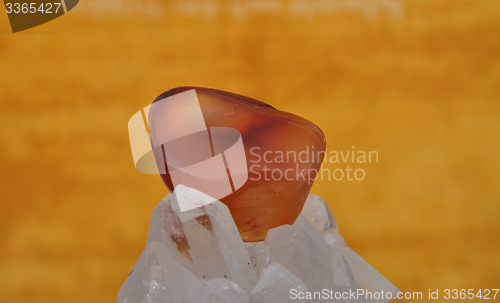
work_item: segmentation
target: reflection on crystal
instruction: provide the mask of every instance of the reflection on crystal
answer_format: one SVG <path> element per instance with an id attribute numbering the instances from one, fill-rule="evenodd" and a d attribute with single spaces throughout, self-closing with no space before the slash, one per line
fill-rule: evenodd
<path id="1" fill-rule="evenodd" d="M 306 292 L 320 291 L 325 288 L 337 293 L 361 288 L 376 292 L 389 292 L 395 296 L 398 289 L 342 242 L 336 224 L 324 201 L 317 196 L 309 196 L 303 211 L 294 225 L 285 225 L 270 230 L 264 242 L 243 242 L 227 206 L 218 201 L 200 208 L 180 213 L 175 194 L 170 194 L 156 207 L 153 213 L 146 247 L 118 294 L 118 303 L 213 302 L 286 302 L 290 300 L 291 290 Z M 387 302 L 388 300 L 369 300 L 359 299 L 340 301 L 345 302 Z M 192 199 L 197 199 L 196 192 L 192 191 Z"/>
<path id="2" fill-rule="evenodd" d="M 320 197 L 316 196 L 309 196 L 306 204 L 303 209 L 301 214 L 319 231 L 320 231 L 325 241 L 328 245 L 335 246 L 344 246 L 345 242 L 341 235 L 338 232 L 338 228 L 335 220 L 324 201 Z"/>
<path id="3" fill-rule="evenodd" d="M 250 302 L 253 303 L 275 303 L 290 297 L 290 290 L 295 289 L 302 292 L 307 292 L 308 290 L 302 281 L 284 267 L 278 263 L 272 263 L 263 275 L 252 291 Z"/>

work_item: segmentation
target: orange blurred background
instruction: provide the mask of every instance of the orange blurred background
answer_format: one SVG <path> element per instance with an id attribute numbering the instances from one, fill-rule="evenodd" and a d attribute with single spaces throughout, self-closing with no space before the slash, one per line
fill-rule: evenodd
<path id="1" fill-rule="evenodd" d="M 377 150 L 380 162 L 358 165 L 367 172 L 364 181 L 317 181 L 311 192 L 322 196 L 328 203 L 348 244 L 403 291 L 423 291 L 450 288 L 500 288 L 500 158 L 500 2 L 496 0 L 470 1 L 445 0 L 368 0 L 364 1 L 316 0 L 222 1 L 84 0 L 73 11 L 49 23 L 12 35 L 6 13 L 0 12 L 0 163 L 1 169 L 0 256 L 0 301 L 5 302 L 115 302 L 117 292 L 144 248 L 151 211 L 167 192 L 159 176 L 142 175 L 134 169 L 128 141 L 127 122 L 131 116 L 165 90 L 182 85 L 206 86 L 243 94 L 304 117 L 316 123 L 327 136 L 327 150 Z"/>

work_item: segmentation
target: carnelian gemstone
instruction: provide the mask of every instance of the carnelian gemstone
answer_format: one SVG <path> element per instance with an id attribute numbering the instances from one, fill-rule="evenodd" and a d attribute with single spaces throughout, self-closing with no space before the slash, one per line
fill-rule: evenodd
<path id="1" fill-rule="evenodd" d="M 164 92 L 153 102 L 190 90 L 195 90 L 201 109 L 207 127 L 227 127 L 236 129 L 240 132 L 244 147 L 248 171 L 248 178 L 245 184 L 221 200 L 228 207 L 244 241 L 263 241 L 269 229 L 286 224 L 291 224 L 296 220 L 302 209 L 313 182 L 320 168 L 326 145 L 324 134 L 316 125 L 305 119 L 296 115 L 278 110 L 268 104 L 243 96 L 219 90 L 195 87 L 179 87 Z M 163 181 L 170 191 L 175 190 L 167 167 L 167 172 L 161 174 Z"/>

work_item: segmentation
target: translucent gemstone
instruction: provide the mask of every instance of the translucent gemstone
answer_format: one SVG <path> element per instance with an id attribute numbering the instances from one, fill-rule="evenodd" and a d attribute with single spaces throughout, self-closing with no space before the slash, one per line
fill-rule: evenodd
<path id="1" fill-rule="evenodd" d="M 345 246 L 345 242 L 343 238 L 339 233 L 337 224 L 327 205 L 319 196 L 315 195 L 310 195 L 308 198 L 302 211 L 302 215 L 319 231 L 320 231 L 326 243 L 330 246 L 335 246 L 340 247 Z"/>
<path id="2" fill-rule="evenodd" d="M 118 294 L 118 303 L 218 302 L 254 303 L 300 301 L 292 298 L 293 294 L 317 292 L 324 289 L 342 293 L 365 289 L 373 293 L 380 292 L 396 294 L 399 290 L 351 249 L 346 246 L 326 244 L 330 233 L 339 233 L 331 230 L 334 220 L 321 198 L 314 196 L 307 199 L 304 210 L 293 225 L 285 225 L 271 229 L 263 242 L 243 242 L 227 206 L 218 201 L 202 207 L 180 212 L 176 194 L 169 194 L 155 209 L 152 216 L 148 240 L 145 248 Z M 370 300 L 360 297 L 346 302 L 359 303 L 386 303 L 388 299 Z M 205 198 L 203 193 L 193 190 L 188 192 L 189 198 L 195 201 Z M 303 300 L 309 302 L 316 302 L 320 300 Z"/>
<path id="3" fill-rule="evenodd" d="M 324 242 L 323 238 L 306 219 L 300 217 L 293 225 L 286 225 L 275 228 L 269 231 L 266 241 L 269 245 L 270 249 L 270 263 L 279 263 L 284 266 L 305 283 L 308 289 L 312 291 L 320 291 L 325 288 L 331 288 L 335 283 L 334 274 L 332 270 L 324 270 L 332 267 L 331 248 Z"/>
<path id="4" fill-rule="evenodd" d="M 368 263 L 349 247 L 340 247 L 338 250 L 342 253 L 351 269 L 355 274 L 354 278 L 359 286 L 362 288 L 372 292 L 379 292 L 382 290 L 386 293 L 391 293 L 393 298 L 395 298 L 400 290 Z M 374 299 L 374 303 L 384 303 L 388 301 L 384 298 Z"/>
<path id="5" fill-rule="evenodd" d="M 251 287 L 258 276 L 252 267 L 247 248 L 239 235 L 233 219 L 226 205 L 219 202 L 212 203 L 201 208 L 194 209 L 181 213 L 175 195 L 169 195 L 154 210 L 148 237 L 148 243 L 161 242 L 168 255 L 196 276 L 204 280 L 209 280 L 217 278 L 227 278 L 245 287 Z M 202 194 L 192 190 L 191 198 L 196 200 Z"/>
<path id="6" fill-rule="evenodd" d="M 243 240 L 249 242 L 264 240 L 269 229 L 286 224 L 293 224 L 299 215 L 323 160 L 325 148 L 325 137 L 318 127 L 305 119 L 290 113 L 280 111 L 269 105 L 250 98 L 219 90 L 193 87 L 179 87 L 165 92 L 154 101 L 149 114 L 149 124 L 154 155 L 163 181 L 172 192 L 178 183 L 194 188 L 218 199 L 228 206 Z M 229 176 L 231 180 L 227 184 L 220 180 Z M 198 110 L 192 101 L 197 98 L 199 105 Z M 233 143 L 231 153 L 224 153 Z M 241 148 L 242 157 L 236 156 Z M 224 161 L 220 166 L 215 165 L 218 161 Z M 180 94 L 185 94 L 186 98 L 178 98 Z M 169 99 L 168 106 L 161 104 Z M 235 142 L 227 142 L 229 137 Z M 188 205 L 186 209 L 195 208 Z"/>
<path id="7" fill-rule="evenodd" d="M 265 272 L 262 277 L 253 290 L 250 297 L 250 303 L 272 303 L 285 301 L 284 298 L 290 298 L 290 291 L 295 290 L 298 292 L 308 292 L 307 288 L 302 281 L 284 267 L 278 263 L 273 263 Z"/>

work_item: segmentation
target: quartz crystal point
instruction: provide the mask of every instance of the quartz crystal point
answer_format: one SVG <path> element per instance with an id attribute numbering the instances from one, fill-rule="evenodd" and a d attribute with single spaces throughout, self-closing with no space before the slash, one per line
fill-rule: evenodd
<path id="1" fill-rule="evenodd" d="M 159 172 L 166 186 L 172 191 L 180 184 L 194 188 L 218 199 L 228 206 L 243 240 L 248 242 L 264 240 L 268 230 L 281 225 L 294 223 L 301 211 L 310 189 L 321 165 L 325 149 L 325 137 L 317 126 L 303 118 L 286 112 L 280 111 L 265 103 L 243 96 L 219 90 L 194 87 L 179 87 L 165 92 L 154 101 L 149 110 L 149 125 L 153 150 Z M 223 151 L 233 147 L 229 154 Z M 226 184 L 224 180 L 229 177 L 231 181 Z M 232 145 L 232 138 L 236 143 Z"/>
<path id="2" fill-rule="evenodd" d="M 325 202 L 317 196 L 309 196 L 302 212 L 294 224 L 270 229 L 264 242 L 243 242 L 227 206 L 219 201 L 205 206 L 184 212 L 180 212 L 175 194 L 169 194 L 155 209 L 152 216 L 146 247 L 118 293 L 118 303 L 215 302 L 251 302 L 255 303 L 291 301 L 298 292 L 307 297 L 325 289 L 331 294 L 362 290 L 380 294 L 383 290 L 385 296 L 376 300 L 365 295 L 345 300 L 334 300 L 344 302 L 389 302 L 388 296 L 396 297 L 398 289 L 346 245 Z M 191 199 L 202 199 L 204 194 L 192 190 Z M 317 299 L 305 300 L 311 302 L 322 301 Z"/>

